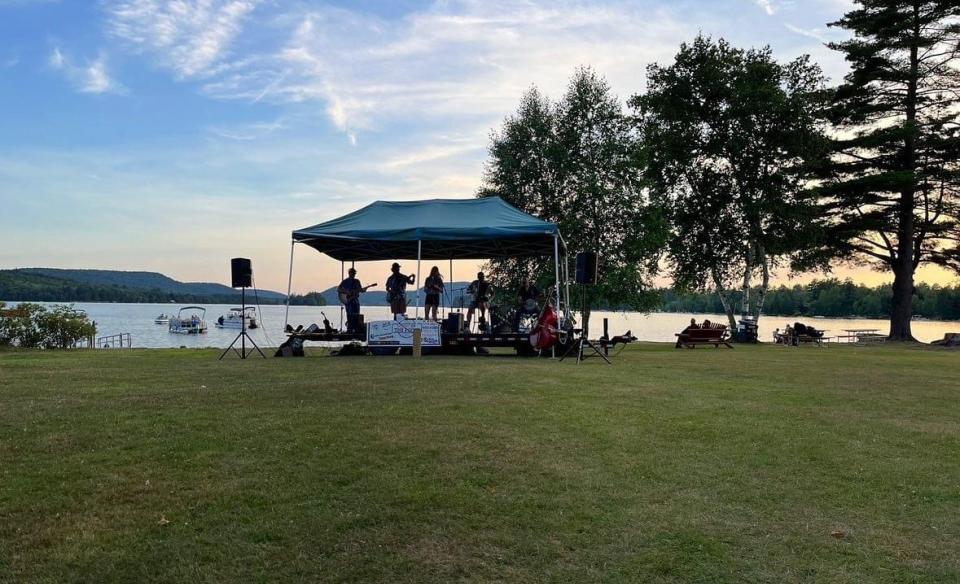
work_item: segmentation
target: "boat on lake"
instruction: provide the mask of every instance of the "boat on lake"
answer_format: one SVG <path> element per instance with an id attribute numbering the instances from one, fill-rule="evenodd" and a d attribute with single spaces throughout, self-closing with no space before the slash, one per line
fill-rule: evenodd
<path id="1" fill-rule="evenodd" d="M 230 309 L 227 315 L 221 315 L 216 321 L 215 326 L 219 328 L 240 330 L 244 321 L 247 329 L 254 329 L 259 327 L 256 317 L 256 307 L 249 306 L 244 308 L 235 307 Z"/>
<path id="2" fill-rule="evenodd" d="M 199 334 L 207 332 L 207 325 L 205 319 L 205 315 L 206 309 L 199 306 L 188 306 L 180 309 L 176 317 L 172 317 L 169 322 L 169 332 L 179 334 Z"/>
<path id="3" fill-rule="evenodd" d="M 155 324 L 168 324 L 173 317 L 173 316 L 164 313 L 159 314 L 154 320 Z"/>

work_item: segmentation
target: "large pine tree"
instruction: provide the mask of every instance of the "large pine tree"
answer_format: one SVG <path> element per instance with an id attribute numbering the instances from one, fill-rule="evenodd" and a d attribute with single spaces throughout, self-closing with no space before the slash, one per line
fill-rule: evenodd
<path id="1" fill-rule="evenodd" d="M 960 166 L 958 162 L 960 99 L 960 4 L 955 0 L 859 0 L 858 6 L 832 25 L 852 32 L 852 39 L 830 45 L 845 54 L 851 70 L 834 95 L 829 115 L 836 128 L 833 157 L 822 168 L 815 194 L 821 206 L 824 230 L 811 259 L 824 261 L 837 256 L 862 260 L 894 275 L 889 335 L 892 340 L 912 340 L 911 325 L 915 270 L 924 263 L 935 264 L 960 272 L 958 213 L 960 206 Z"/>

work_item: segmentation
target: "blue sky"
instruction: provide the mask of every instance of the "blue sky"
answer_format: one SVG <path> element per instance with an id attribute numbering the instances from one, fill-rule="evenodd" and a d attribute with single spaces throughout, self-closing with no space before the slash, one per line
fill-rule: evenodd
<path id="1" fill-rule="evenodd" d="M 0 267 L 45 266 L 157 270 L 183 280 L 227 280 L 229 256 L 251 256 L 261 287 L 285 289 L 290 230 L 323 221 L 373 200 L 472 196 L 479 184 L 489 133 L 515 108 L 522 92 L 534 83 L 550 96 L 558 96 L 577 65 L 591 65 L 606 77 L 623 100 L 643 88 L 646 64 L 670 61 L 680 43 L 702 32 L 745 46 L 770 45 L 779 59 L 809 53 L 835 79 L 846 70 L 841 58 L 823 46 L 823 40 L 841 38 L 824 25 L 849 9 L 849 0 L 525 1 L 409 1 L 129 0 L 94 2 L 38 0 L 0 0 Z M 294 289 L 302 291 L 332 284 L 340 268 L 307 249 L 299 249 Z"/>

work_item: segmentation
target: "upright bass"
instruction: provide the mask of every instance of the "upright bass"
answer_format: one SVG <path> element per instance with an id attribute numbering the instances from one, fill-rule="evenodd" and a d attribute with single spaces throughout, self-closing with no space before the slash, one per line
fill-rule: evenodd
<path id="1" fill-rule="evenodd" d="M 540 350 L 548 349 L 554 346 L 559 340 L 558 321 L 557 313 L 552 303 L 548 301 L 540 315 L 535 326 L 531 330 L 529 337 L 529 341 L 534 348 Z"/>

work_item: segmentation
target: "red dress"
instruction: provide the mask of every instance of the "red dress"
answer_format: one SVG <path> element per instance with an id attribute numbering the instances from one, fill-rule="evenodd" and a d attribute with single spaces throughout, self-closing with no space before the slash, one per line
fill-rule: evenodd
<path id="1" fill-rule="evenodd" d="M 540 316 L 535 327 L 534 327 L 529 336 L 529 341 L 534 348 L 542 350 L 550 348 L 558 341 L 557 326 L 558 321 L 557 314 L 553 307 L 548 305 Z"/>

